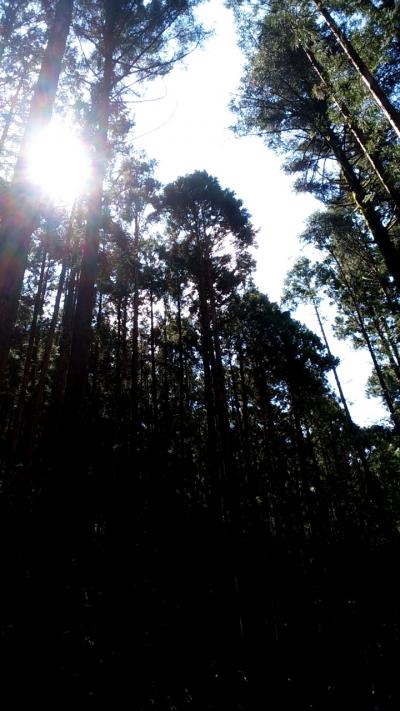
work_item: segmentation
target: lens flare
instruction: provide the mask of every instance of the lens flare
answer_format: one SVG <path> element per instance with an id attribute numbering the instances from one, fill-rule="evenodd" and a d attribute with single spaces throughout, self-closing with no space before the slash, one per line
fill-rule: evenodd
<path id="1" fill-rule="evenodd" d="M 58 203 L 70 204 L 87 188 L 91 175 L 91 170 L 89 156 L 87 148 L 77 136 L 72 127 L 59 121 L 55 120 L 47 128 L 35 137 L 28 150 L 28 178 L 51 200 Z"/>

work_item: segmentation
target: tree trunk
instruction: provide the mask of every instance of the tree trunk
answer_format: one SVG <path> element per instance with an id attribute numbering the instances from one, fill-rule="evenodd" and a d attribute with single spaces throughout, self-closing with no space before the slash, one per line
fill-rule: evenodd
<path id="1" fill-rule="evenodd" d="M 34 133 L 43 129 L 47 126 L 51 118 L 64 54 L 72 17 L 73 0 L 59 0 L 56 7 L 54 19 L 51 29 L 40 72 L 31 103 L 30 112 L 13 179 L 10 201 L 4 214 L 0 231 L 0 378 L 4 371 L 7 361 L 12 331 L 17 314 L 18 304 L 28 255 L 30 238 L 38 223 L 39 208 L 38 195 L 35 196 L 25 174 L 27 148 Z"/>
<path id="2" fill-rule="evenodd" d="M 77 267 L 73 266 L 70 270 L 66 291 L 66 296 L 64 301 L 59 350 L 59 355 L 57 360 L 54 381 L 53 393 L 54 413 L 54 422 L 58 421 L 60 414 L 61 405 L 65 392 L 68 370 L 68 365 L 71 347 L 73 319 L 75 305 L 76 295 Z"/>
<path id="3" fill-rule="evenodd" d="M 368 150 L 367 145 L 367 138 L 352 116 L 350 110 L 344 100 L 336 98 L 333 88 L 325 71 L 308 45 L 304 45 L 303 49 L 312 67 L 334 101 L 338 108 L 355 139 L 387 194 L 394 204 L 398 219 L 400 216 L 400 193 L 392 181 L 390 176 L 376 153 Z"/>
<path id="4" fill-rule="evenodd" d="M 390 347 L 393 354 L 393 358 L 395 359 L 397 369 L 399 370 L 399 377 L 400 375 L 400 354 L 396 340 L 393 337 L 393 333 L 390 328 L 385 318 L 383 320 L 382 328 L 385 333 L 387 341 Z"/>
<path id="5" fill-rule="evenodd" d="M 46 341 L 45 348 L 42 360 L 39 380 L 34 392 L 31 418 L 27 442 L 26 461 L 26 465 L 30 466 L 33 456 L 34 448 L 44 395 L 51 354 L 54 342 L 54 337 L 58 319 L 61 299 L 64 287 L 66 271 L 66 266 L 64 261 L 60 275 L 56 297 L 50 326 Z"/>
<path id="6" fill-rule="evenodd" d="M 217 466 L 217 444 L 216 437 L 214 397 L 211 374 L 211 363 L 213 358 L 209 311 L 205 294 L 204 277 L 201 266 L 198 284 L 199 308 L 201 340 L 201 352 L 203 363 L 204 385 L 204 391 L 207 421 L 207 439 L 209 466 L 212 471 Z"/>
<path id="7" fill-rule="evenodd" d="M 344 393 L 342 387 L 337 371 L 336 367 L 333 365 L 332 369 L 339 394 L 347 419 L 351 427 L 354 426 Z M 326 349 L 329 356 L 332 357 L 332 355 L 329 344 L 319 311 L 315 300 L 313 300 L 313 305 L 316 316 Z"/>
<path id="8" fill-rule="evenodd" d="M 391 415 L 397 433 L 400 433 L 400 422 L 394 407 L 393 401 L 386 385 L 382 371 L 376 357 L 375 352 L 368 333 L 363 316 L 359 307 L 358 301 L 341 266 L 340 261 L 332 250 L 332 255 L 338 267 L 339 274 L 347 290 L 353 305 L 361 333 L 363 337 L 371 358 L 382 392 L 382 396 Z"/>
<path id="9" fill-rule="evenodd" d="M 42 311 L 46 288 L 47 281 L 45 272 L 47 257 L 47 252 L 43 248 L 43 254 L 41 263 L 41 267 L 35 299 L 32 320 L 30 329 L 28 345 L 18 399 L 17 406 L 14 419 L 13 432 L 11 443 L 11 457 L 13 458 L 16 452 L 21 433 L 26 396 L 26 391 L 28 386 L 35 341 L 36 340 L 38 320 Z"/>
<path id="10" fill-rule="evenodd" d="M 154 322 L 153 299 L 153 291 L 151 286 L 150 289 L 150 346 L 151 368 L 151 396 L 152 408 L 153 434 L 158 430 L 158 419 L 157 396 L 157 378 L 156 374 L 155 351 Z"/>
<path id="11" fill-rule="evenodd" d="M 179 369 L 178 373 L 179 393 L 179 454 L 181 461 L 184 457 L 184 434 L 185 430 L 184 421 L 184 373 L 183 350 L 182 324 L 181 307 L 181 301 L 182 297 L 181 290 L 181 285 L 178 280 L 177 291 L 177 316 L 178 338 L 178 355 Z"/>
<path id="12" fill-rule="evenodd" d="M 325 9 L 320 0 L 314 0 L 314 3 L 330 29 L 352 65 L 356 70 L 361 80 L 365 84 L 376 103 L 383 113 L 398 137 L 400 138 L 400 115 L 391 103 L 385 93 L 348 39 L 335 22 L 329 12 Z"/>
<path id="13" fill-rule="evenodd" d="M 224 367 L 223 367 L 215 299 L 214 289 L 211 278 L 211 268 L 208 258 L 206 264 L 206 269 L 207 289 L 210 303 L 209 310 L 212 329 L 212 338 L 215 355 L 211 363 L 214 385 L 216 411 L 218 420 L 224 478 L 229 487 L 233 487 L 233 471 L 230 441 L 229 422 L 225 383 Z"/>
<path id="14" fill-rule="evenodd" d="M 386 385 L 384 377 L 380 366 L 377 360 L 373 346 L 366 328 L 365 323 L 360 310 L 356 306 L 356 311 L 361 331 L 371 357 L 373 364 L 381 389 L 383 398 L 385 401 L 392 418 L 396 430 L 400 435 L 400 423 L 394 407 L 393 401 Z"/>
<path id="15" fill-rule="evenodd" d="M 101 348 L 100 350 L 101 329 L 103 318 L 103 294 L 101 290 L 98 291 L 98 306 L 93 340 L 94 342 L 93 355 L 91 363 L 92 377 L 92 386 L 90 395 L 91 401 L 91 408 L 95 414 L 98 409 L 97 399 L 98 391 L 99 367 L 100 357 Z"/>
<path id="16" fill-rule="evenodd" d="M 27 439 L 27 446 L 25 458 L 26 466 L 30 468 L 34 451 L 35 441 L 41 413 L 41 408 L 43 401 L 51 354 L 54 342 L 55 333 L 58 321 L 61 299 L 63 294 L 69 256 L 69 251 L 73 228 L 73 221 L 75 213 L 75 207 L 73 207 L 71 213 L 66 235 L 64 249 L 65 253 L 59 278 L 57 291 L 50 326 L 47 337 L 41 367 L 39 380 L 34 392 L 33 399 L 31 417 Z"/>
<path id="17" fill-rule="evenodd" d="M 367 199 L 366 193 L 351 164 L 341 146 L 337 137 L 334 133 L 331 128 L 327 126 L 323 133 L 332 151 L 342 170 L 350 191 L 353 196 L 354 201 L 359 209 L 370 232 L 374 240 L 382 255 L 388 271 L 393 277 L 397 288 L 400 293 L 400 253 L 391 240 L 387 228 L 383 226 L 378 215 L 371 204 Z"/>
<path id="18" fill-rule="evenodd" d="M 80 276 L 77 292 L 77 298 L 73 328 L 70 361 L 65 396 L 65 414 L 67 419 L 74 418 L 81 410 L 85 390 L 91 335 L 92 315 L 95 303 L 95 284 L 98 268 L 99 233 L 102 223 L 102 210 L 103 184 L 107 163 L 108 131 L 110 112 L 110 97 L 113 81 L 113 49 L 112 28 L 108 27 L 107 42 L 103 76 L 96 105 L 97 130 L 93 171 L 93 188 L 89 199 L 87 221 Z"/>
<path id="19" fill-rule="evenodd" d="M 163 388 L 164 392 L 163 403 L 163 418 L 164 422 L 163 429 L 163 436 L 166 443 L 169 439 L 171 434 L 171 420 L 170 394 L 169 371 L 168 342 L 168 331 L 167 329 L 169 314 L 168 294 L 164 291 L 164 308 L 163 331 Z"/>
<path id="20" fill-rule="evenodd" d="M 387 333 L 384 332 L 384 328 L 375 309 L 372 309 L 372 313 L 371 315 L 373 324 L 377 334 L 381 342 L 382 348 L 400 384 L 400 370 L 399 363 L 396 359 L 392 347 L 390 340 L 387 337 Z"/>
<path id="21" fill-rule="evenodd" d="M 252 462 L 250 454 L 250 430 L 249 423 L 248 400 L 248 393 L 244 365 L 243 345 L 240 336 L 237 340 L 237 351 L 239 364 L 240 382 L 240 386 L 242 406 L 243 429 L 244 437 L 244 452 L 247 475 L 249 478 L 249 472 L 252 467 Z"/>
<path id="22" fill-rule="evenodd" d="M 131 379 L 131 416 L 132 420 L 131 425 L 132 438 L 131 445 L 131 454 L 133 458 L 137 452 L 139 425 L 139 327 L 139 235 L 139 223 L 137 214 L 135 214 L 134 241 L 133 249 L 134 273 L 133 311 L 132 344 Z"/>

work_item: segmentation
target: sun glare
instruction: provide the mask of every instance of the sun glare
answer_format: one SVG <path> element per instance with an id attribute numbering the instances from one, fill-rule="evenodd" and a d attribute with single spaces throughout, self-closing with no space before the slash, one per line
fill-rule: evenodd
<path id="1" fill-rule="evenodd" d="M 40 188 L 53 201 L 68 204 L 72 203 L 87 187 L 91 174 L 89 157 L 87 148 L 77 136 L 71 127 L 56 120 L 34 139 L 29 150 L 28 165 L 28 171 L 31 181 Z"/>

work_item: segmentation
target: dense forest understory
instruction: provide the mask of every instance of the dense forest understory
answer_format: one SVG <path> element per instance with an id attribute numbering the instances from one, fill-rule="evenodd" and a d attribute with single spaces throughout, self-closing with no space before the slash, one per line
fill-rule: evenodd
<path id="1" fill-rule="evenodd" d="M 397 3 L 378 0 L 268 3 L 230 1 L 247 64 L 234 105 L 237 134 L 257 133 L 285 159 L 285 170 L 297 176 L 296 189 L 318 196 L 322 209 L 310 217 L 302 240 L 313 248 L 314 261 L 303 256 L 289 273 L 281 307 L 254 287 L 252 250 L 257 235 L 249 214 L 236 194 L 202 169 L 163 185 L 156 179 L 156 161 L 134 149 L 130 100 L 152 79 L 164 75 L 207 38 L 192 0 L 33 0 L 0 1 L 0 418 L 0 645 L 2 654 L 0 696 L 5 709 L 31 702 L 148 710 L 332 710 L 386 711 L 399 709 L 400 593 L 398 578 L 400 515 L 400 270 L 399 221 L 400 203 L 398 90 L 400 49 L 400 17 Z M 67 116 L 81 137 L 73 182 L 79 183 L 79 155 L 87 152 L 91 177 L 71 202 L 54 199 L 32 176 L 31 144 L 56 114 Z M 321 304 L 326 297 L 336 305 L 335 333 L 369 352 L 373 368 L 368 390 L 382 398 L 388 413 L 387 423 L 362 428 L 353 421 L 326 334 Z M 321 332 L 317 336 L 290 315 L 300 302 L 313 305 Z M 333 372 L 337 391 L 327 381 Z"/>

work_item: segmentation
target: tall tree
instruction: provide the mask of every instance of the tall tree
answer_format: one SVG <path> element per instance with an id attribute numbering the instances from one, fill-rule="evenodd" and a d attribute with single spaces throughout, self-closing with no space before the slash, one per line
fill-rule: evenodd
<path id="1" fill-rule="evenodd" d="M 106 0 L 95 8 L 96 22 L 92 31 L 92 14 L 88 15 L 82 32 L 84 37 L 94 43 L 93 61 L 98 62 L 101 67 L 101 79 L 93 88 L 91 119 L 94 146 L 93 185 L 90 194 L 84 250 L 78 287 L 69 372 L 66 392 L 67 410 L 78 407 L 83 397 L 90 340 L 91 319 L 94 304 L 99 234 L 102 222 L 103 185 L 109 158 L 109 127 L 112 114 L 113 98 L 121 84 L 130 76 L 140 81 L 164 74 L 170 70 L 173 64 L 185 55 L 194 42 L 198 42 L 202 34 L 192 15 L 193 5 L 185 0 L 167 0 L 163 3 L 140 3 L 133 11 L 131 2 L 124 0 L 113 2 Z"/>
<path id="2" fill-rule="evenodd" d="M 247 212 L 231 191 L 221 189 L 217 179 L 199 171 L 179 179 L 172 184 L 166 186 L 160 200 L 160 211 L 166 215 L 168 229 L 174 240 L 183 241 L 188 270 L 194 280 L 198 296 L 199 322 L 201 337 L 208 433 L 210 468 L 216 471 L 229 502 L 232 507 L 232 459 L 223 363 L 221 350 L 218 305 L 225 288 L 224 282 L 238 284 L 247 277 L 247 271 L 251 263 L 247 250 L 254 240 L 254 232 Z M 226 250 L 230 241 L 235 250 L 235 255 L 230 256 Z"/>

